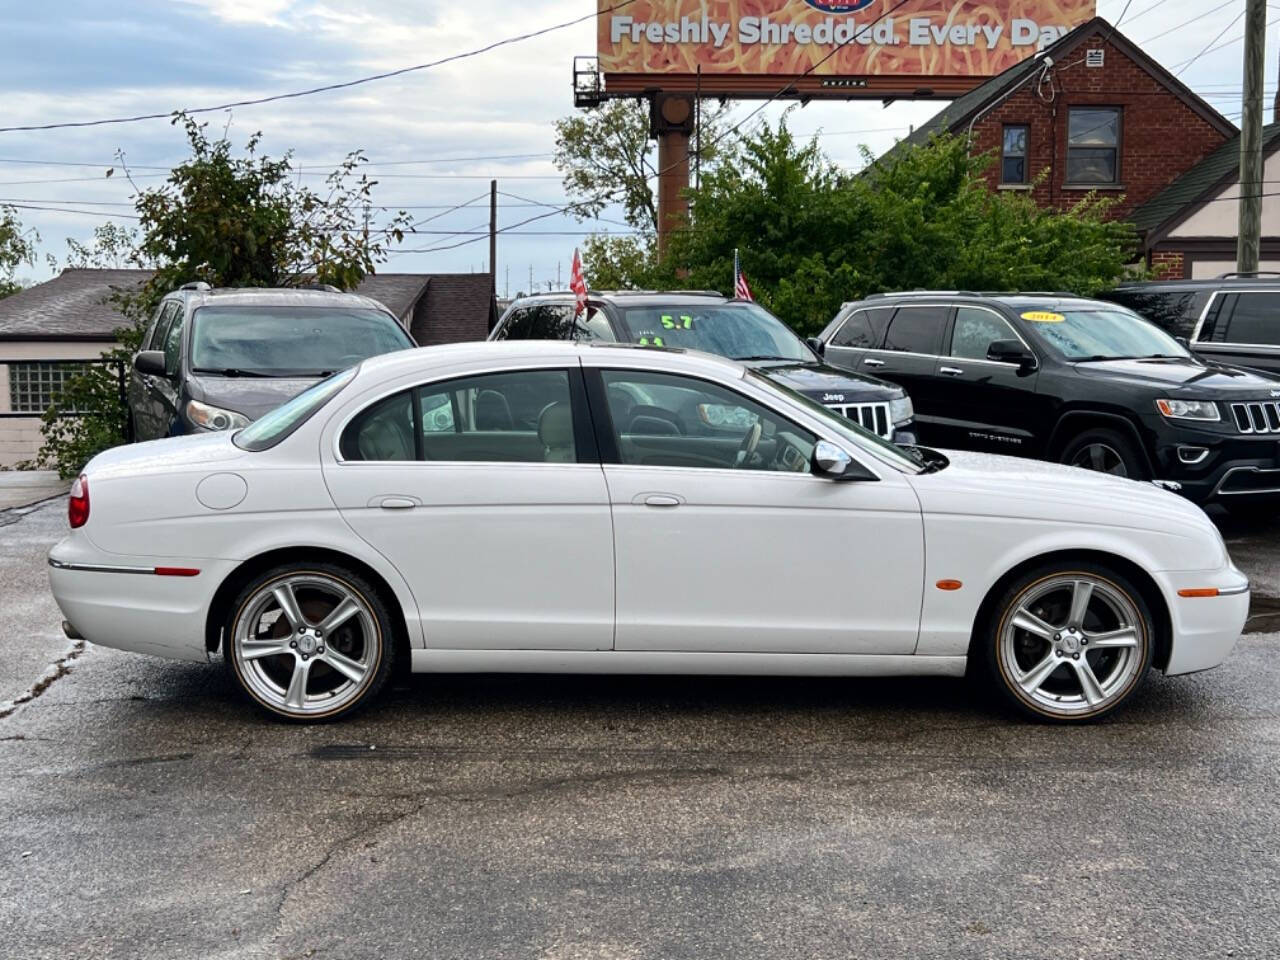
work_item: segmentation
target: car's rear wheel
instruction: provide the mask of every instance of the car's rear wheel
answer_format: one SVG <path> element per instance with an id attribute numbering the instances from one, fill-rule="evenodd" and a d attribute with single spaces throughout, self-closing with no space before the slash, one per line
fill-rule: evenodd
<path id="1" fill-rule="evenodd" d="M 1062 451 L 1061 463 L 1137 480 L 1147 479 L 1145 466 L 1141 456 L 1132 441 L 1117 431 L 1105 429 L 1087 430 L 1070 441 Z"/>
<path id="2" fill-rule="evenodd" d="M 390 614 L 375 588 L 358 575 L 329 563 L 284 565 L 257 576 L 238 594 L 225 627 L 225 661 L 242 690 L 259 706 L 278 716 L 297 721 L 315 721 L 347 715 L 373 700 L 391 673 L 394 645 Z"/>
<path id="3" fill-rule="evenodd" d="M 980 638 L 987 671 L 997 690 L 1014 709 L 1027 716 L 1053 722 L 1081 722 L 1099 719 L 1119 708 L 1138 686 L 1150 666 L 1154 643 L 1154 622 L 1140 592 L 1124 577 L 1101 565 L 1074 563 L 1042 567 L 1022 575 L 1005 589 L 997 600 Z"/>

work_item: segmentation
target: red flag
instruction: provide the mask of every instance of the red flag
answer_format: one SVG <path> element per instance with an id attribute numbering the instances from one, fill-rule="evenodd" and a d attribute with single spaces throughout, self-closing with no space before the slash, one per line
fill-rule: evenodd
<path id="1" fill-rule="evenodd" d="M 735 298 L 743 300 L 754 301 L 745 275 L 739 268 L 735 282 Z"/>
<path id="2" fill-rule="evenodd" d="M 575 249 L 571 268 L 570 289 L 576 294 L 576 304 L 575 315 L 585 311 L 588 291 L 578 250 Z"/>

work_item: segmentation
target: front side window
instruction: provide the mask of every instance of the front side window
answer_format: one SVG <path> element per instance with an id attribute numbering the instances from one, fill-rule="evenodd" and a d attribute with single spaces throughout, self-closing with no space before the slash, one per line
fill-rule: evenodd
<path id="1" fill-rule="evenodd" d="M 1252 293 L 1244 292 L 1238 294 L 1233 308 L 1230 312 L 1222 335 L 1213 337 L 1214 341 L 1241 344 L 1280 345 L 1280 292 L 1262 292 Z"/>
<path id="2" fill-rule="evenodd" d="M 811 363 L 815 358 L 813 353 L 795 333 L 776 317 L 754 303 L 711 303 L 706 304 L 688 303 L 665 306 L 635 307 L 622 311 L 625 339 L 636 344 L 698 350 L 738 360 L 780 360 Z"/>
<path id="3" fill-rule="evenodd" d="M 1145 358 L 1185 358 L 1190 354 L 1172 337 L 1135 314 L 1120 308 L 1051 311 L 1039 310 L 1022 313 L 1028 329 L 1070 361 L 1085 361 Z"/>
<path id="4" fill-rule="evenodd" d="M 581 342 L 616 342 L 616 338 L 607 315 L 603 310 L 596 308 L 589 308 L 584 312 L 574 314 L 574 339 Z"/>
<path id="5" fill-rule="evenodd" d="M 621 462 L 628 465 L 798 472 L 808 471 L 816 436 L 739 393 L 709 382 L 683 376 L 637 371 L 602 371 L 606 397 Z"/>
<path id="6" fill-rule="evenodd" d="M 1068 183 L 1086 185 L 1109 185 L 1118 183 L 1118 163 L 1121 119 L 1121 111 L 1117 108 L 1074 107 L 1069 110 L 1066 178 Z"/>
<path id="7" fill-rule="evenodd" d="M 176 312 L 166 331 L 163 347 L 166 374 L 171 377 L 176 375 L 179 371 L 181 355 L 182 337 L 184 326 L 184 311 L 181 305 L 176 305 Z"/>
<path id="8" fill-rule="evenodd" d="M 297 429 L 347 385 L 355 377 L 355 368 L 351 368 L 316 384 L 234 434 L 233 442 L 242 449 L 253 452 L 264 450 L 276 445 Z"/>
<path id="9" fill-rule="evenodd" d="M 940 354 L 943 334 L 949 310 L 946 306 L 915 306 L 898 308 L 887 330 L 884 350 L 934 355 Z"/>
<path id="10" fill-rule="evenodd" d="M 361 411 L 345 428 L 339 446 L 344 460 L 387 461 L 516 462 L 579 462 L 579 451 L 574 427 L 568 370 L 534 370 L 490 374 L 461 378 L 402 391 L 382 400 Z"/>
<path id="11" fill-rule="evenodd" d="M 508 321 L 502 326 L 495 340 L 563 340 L 568 338 L 574 326 L 574 306 L 566 304 L 541 304 L 514 309 Z"/>
<path id="12" fill-rule="evenodd" d="M 988 310 L 960 305 L 957 309 L 952 338 L 950 355 L 956 358 L 985 360 L 991 343 L 998 340 L 1017 340 L 1017 335 L 1005 319 Z"/>
<path id="13" fill-rule="evenodd" d="M 1003 131 L 1001 161 L 1001 182 L 1005 184 L 1026 184 L 1029 178 L 1027 157 L 1028 149 L 1029 127 L 1025 125 L 1005 125 Z"/>
<path id="14" fill-rule="evenodd" d="M 205 305 L 194 312 L 190 363 L 194 372 L 218 375 L 276 377 L 307 377 L 326 376 L 355 365 L 370 357 L 413 347 L 413 341 L 395 319 L 380 310 L 361 307 L 237 305 Z"/>

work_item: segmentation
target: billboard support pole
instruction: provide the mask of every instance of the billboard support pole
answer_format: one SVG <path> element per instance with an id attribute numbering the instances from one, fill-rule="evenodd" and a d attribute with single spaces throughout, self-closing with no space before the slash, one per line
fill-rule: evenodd
<path id="1" fill-rule="evenodd" d="M 701 142 L 701 78 L 702 70 L 701 63 L 698 63 L 696 74 L 695 99 L 694 107 L 695 117 L 694 135 L 695 139 L 694 164 L 694 189 L 700 188 Z"/>
<path id="2" fill-rule="evenodd" d="M 670 95 L 658 94 L 652 99 L 651 118 L 651 133 L 658 138 L 658 231 L 657 240 L 659 256 L 664 255 L 671 233 L 683 227 L 687 219 L 688 209 L 687 191 L 690 185 L 689 143 L 694 126 L 694 105 L 689 95 Z"/>

